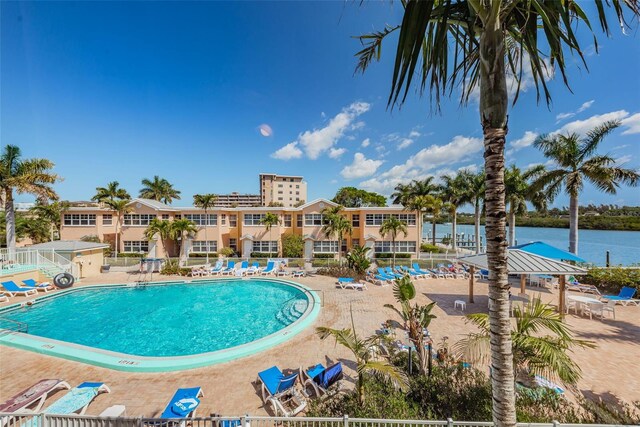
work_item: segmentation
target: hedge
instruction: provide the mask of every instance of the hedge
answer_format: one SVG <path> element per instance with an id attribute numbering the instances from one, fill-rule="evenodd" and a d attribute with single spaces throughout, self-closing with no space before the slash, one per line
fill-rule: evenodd
<path id="1" fill-rule="evenodd" d="M 313 256 L 316 259 L 331 259 L 335 257 L 335 254 L 333 253 L 314 253 Z"/>
<path id="2" fill-rule="evenodd" d="M 602 293 L 617 294 L 623 286 L 634 287 L 640 293 L 640 268 L 611 267 L 611 268 L 590 268 L 587 275 L 577 277 L 580 282 L 597 286 Z"/>
<path id="3" fill-rule="evenodd" d="M 204 253 L 190 253 L 189 256 L 191 258 L 206 258 L 208 254 Z M 218 253 L 209 253 L 209 258 L 216 258 L 218 257 Z"/>
<path id="4" fill-rule="evenodd" d="M 375 258 L 389 258 L 389 259 L 393 258 L 393 253 L 385 253 L 381 252 L 375 254 Z M 396 253 L 395 256 L 396 259 L 405 258 L 411 258 L 415 254 L 409 253 Z"/>
<path id="5" fill-rule="evenodd" d="M 269 253 L 255 252 L 251 252 L 250 257 L 253 258 L 274 258 L 278 257 L 278 254 L 276 253 Z"/>

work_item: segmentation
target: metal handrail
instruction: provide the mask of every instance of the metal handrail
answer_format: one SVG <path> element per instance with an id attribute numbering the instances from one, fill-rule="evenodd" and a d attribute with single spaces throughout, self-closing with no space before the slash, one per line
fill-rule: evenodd
<path id="1" fill-rule="evenodd" d="M 28 333 L 28 325 L 26 322 L 22 322 L 11 319 L 0 317 L 0 322 L 6 322 L 11 323 L 17 325 L 15 332 L 19 332 Z M 11 329 L 0 327 L 0 329 L 11 330 Z"/>

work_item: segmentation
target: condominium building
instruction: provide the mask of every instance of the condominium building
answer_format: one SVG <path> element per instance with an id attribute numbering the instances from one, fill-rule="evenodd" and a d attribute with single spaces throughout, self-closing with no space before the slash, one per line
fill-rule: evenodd
<path id="1" fill-rule="evenodd" d="M 262 197 L 258 194 L 242 194 L 235 192 L 228 194 L 218 194 L 215 206 L 224 207 L 245 207 L 262 206 Z"/>
<path id="2" fill-rule="evenodd" d="M 301 176 L 289 176 L 263 173 L 259 175 L 261 200 L 263 206 L 268 206 L 271 204 L 281 204 L 285 207 L 293 207 L 301 204 L 307 201 L 307 184 Z"/>
<path id="3" fill-rule="evenodd" d="M 150 257 L 178 256 L 177 242 L 170 240 L 164 241 L 157 236 L 150 240 L 145 239 L 145 230 L 153 218 L 168 220 L 183 218 L 193 221 L 198 227 L 198 231 L 181 242 L 185 247 L 186 253 L 214 253 L 225 247 L 231 248 L 241 257 L 250 257 L 252 252 L 280 252 L 282 235 L 297 234 L 304 239 L 304 258 L 311 258 L 317 254 L 334 254 L 339 251 L 345 252 L 355 245 L 367 246 L 372 249 L 371 253 L 392 252 L 391 238 L 380 236 L 379 229 L 383 221 L 390 216 L 395 216 L 407 223 L 407 235 L 399 234 L 395 243 L 397 253 L 416 253 L 419 243 L 417 212 L 408 212 L 400 206 L 382 207 L 345 208 L 342 213 L 351 223 L 354 231 L 340 241 L 334 236 L 328 237 L 321 231 L 323 223 L 323 209 L 337 205 L 329 200 L 320 199 L 295 207 L 214 207 L 205 214 L 204 210 L 196 207 L 175 207 L 151 200 L 138 198 L 130 201 L 131 212 L 124 214 L 117 222 L 115 212 L 103 207 L 71 207 L 62 217 L 61 240 L 76 240 L 92 235 L 99 237 L 101 241 L 114 244 L 117 232 L 120 252 L 140 253 Z M 268 229 L 260 222 L 268 212 L 278 215 L 279 223 Z"/>

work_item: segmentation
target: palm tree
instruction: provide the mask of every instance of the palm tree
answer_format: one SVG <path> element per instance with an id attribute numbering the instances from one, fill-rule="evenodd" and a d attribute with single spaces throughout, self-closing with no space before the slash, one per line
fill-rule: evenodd
<path id="1" fill-rule="evenodd" d="M 405 9 L 401 25 L 387 26 L 384 30 L 361 36 L 364 47 L 359 53 L 358 70 L 365 70 L 371 62 L 380 59 L 383 41 L 389 34 L 399 31 L 388 105 L 392 107 L 405 101 L 416 74 L 421 94 L 428 88 L 434 106 L 439 109 L 441 97 L 456 93 L 459 86 L 463 105 L 479 88 L 479 110 L 484 137 L 484 153 L 486 177 L 486 231 L 489 279 L 489 304 L 491 317 L 493 421 L 497 427 L 513 427 L 516 423 L 515 397 L 509 316 L 504 185 L 504 150 L 507 132 L 509 98 L 507 72 L 515 83 L 515 93 L 511 102 L 517 102 L 522 77 L 525 69 L 534 81 L 538 97 L 542 89 L 548 105 L 551 99 L 546 79 L 550 75 L 546 61 L 560 71 L 564 82 L 568 86 L 567 68 L 566 53 L 578 54 L 586 67 L 586 61 L 574 29 L 579 27 L 595 33 L 588 16 L 577 1 L 538 1 L 432 0 L 428 1 L 408 0 L 401 3 Z M 604 7 L 612 7 L 623 32 L 628 26 L 624 13 L 631 12 L 631 19 L 640 16 L 640 7 L 637 0 L 617 1 L 596 3 L 592 9 L 603 32 L 609 35 L 609 16 Z"/>
<path id="2" fill-rule="evenodd" d="M 171 224 L 171 233 L 172 239 L 177 240 L 179 244 L 180 263 L 183 264 L 186 260 L 186 256 L 185 249 L 186 245 L 184 243 L 188 236 L 197 233 L 198 229 L 195 223 L 190 220 L 186 219 L 176 219 Z"/>
<path id="3" fill-rule="evenodd" d="M 53 241 L 55 232 L 60 236 L 62 216 L 70 207 L 69 202 L 65 201 L 54 201 L 54 202 L 45 204 L 43 203 L 38 203 L 29 210 L 36 215 L 39 220 L 49 225 L 50 241 Z"/>
<path id="4" fill-rule="evenodd" d="M 131 198 L 128 192 L 124 189 L 119 187 L 119 182 L 113 181 L 108 183 L 106 187 L 96 187 L 96 194 L 92 198 L 92 200 L 104 203 L 105 201 L 110 200 L 130 200 Z"/>
<path id="5" fill-rule="evenodd" d="M 380 235 L 384 238 L 388 235 L 390 235 L 392 240 L 392 265 L 395 269 L 395 264 L 396 246 L 395 244 L 398 233 L 403 233 L 406 238 L 407 234 L 407 226 L 406 222 L 400 220 L 395 216 L 392 215 L 383 221 L 379 230 Z"/>
<path id="6" fill-rule="evenodd" d="M 367 376 L 372 375 L 383 378 L 389 381 L 397 388 L 405 390 L 408 384 L 408 380 L 405 373 L 385 359 L 380 360 L 375 359 L 376 352 L 370 350 L 377 348 L 384 338 L 384 336 L 375 334 L 365 338 L 359 338 L 356 332 L 352 311 L 350 309 L 352 327 L 343 329 L 333 329 L 326 327 L 317 327 L 316 331 L 321 340 L 330 337 L 334 337 L 336 344 L 340 344 L 352 352 L 357 365 L 357 374 L 356 389 L 359 403 L 362 404 L 364 400 L 364 383 Z"/>
<path id="7" fill-rule="evenodd" d="M 517 379 L 526 379 L 533 375 L 541 375 L 555 379 L 559 379 L 566 384 L 575 385 L 581 376 L 581 368 L 572 358 L 572 350 L 576 347 L 595 348 L 592 341 L 581 340 L 574 338 L 569 326 L 562 321 L 562 317 L 553 307 L 542 303 L 540 299 L 536 298 L 523 309 L 515 306 L 514 311 L 515 322 L 511 331 L 514 359 L 514 374 Z M 484 313 L 467 315 L 468 320 L 479 328 L 480 332 L 470 334 L 456 344 L 456 350 L 468 361 L 474 363 L 486 363 L 489 358 L 489 350 L 490 330 L 489 315 Z"/>
<path id="8" fill-rule="evenodd" d="M 345 217 L 341 213 L 344 207 L 340 206 L 329 208 L 325 208 L 322 212 L 323 221 L 324 223 L 320 231 L 329 239 L 334 236 L 336 237 L 338 246 L 338 263 L 340 266 L 341 260 L 341 249 L 343 237 L 345 233 L 351 233 L 353 228 L 351 222 Z"/>
<path id="9" fill-rule="evenodd" d="M 167 259 L 169 256 L 167 248 L 167 241 L 173 239 L 174 233 L 172 222 L 168 220 L 161 220 L 157 218 L 153 218 L 149 223 L 149 224 L 145 231 L 145 235 L 146 239 L 150 241 L 153 240 L 156 235 L 160 237 Z"/>
<path id="10" fill-rule="evenodd" d="M 620 167 L 613 158 L 607 155 L 596 154 L 596 150 L 604 138 L 621 124 L 616 121 L 609 121 L 587 132 L 584 138 L 573 132 L 563 135 L 540 135 L 533 144 L 542 151 L 546 157 L 554 161 L 558 166 L 554 169 L 546 172 L 541 175 L 534 185 L 536 189 L 545 188 L 552 200 L 560 191 L 563 186 L 570 199 L 569 205 L 570 217 L 569 250 L 574 254 L 578 254 L 578 198 L 585 180 L 591 183 L 600 190 L 609 194 L 616 194 L 617 189 L 621 183 L 636 187 L 640 181 L 640 176 L 636 171 Z"/>
<path id="11" fill-rule="evenodd" d="M 515 230 L 516 215 L 527 214 L 527 202 L 532 203 L 536 209 L 542 211 L 546 210 L 547 204 L 547 196 L 543 191 L 537 190 L 531 186 L 532 182 L 543 174 L 546 168 L 542 165 L 534 166 L 523 172 L 515 165 L 511 165 L 505 172 L 506 201 L 509 207 L 508 215 L 509 231 L 508 237 L 509 246 L 516 245 Z"/>
<path id="12" fill-rule="evenodd" d="M 442 177 L 443 184 L 440 188 L 441 197 L 448 210 L 452 223 L 452 232 L 451 245 L 453 250 L 455 251 L 457 247 L 457 211 L 458 207 L 468 202 L 465 179 L 463 174 L 459 173 L 453 176 L 446 175 Z"/>
<path id="13" fill-rule="evenodd" d="M 400 311 L 393 304 L 385 304 L 385 307 L 392 309 L 403 319 L 405 328 L 411 341 L 414 345 L 418 356 L 420 371 L 423 375 L 427 373 L 429 354 L 426 348 L 424 330 L 429 327 L 430 323 L 437 316 L 430 314 L 436 303 L 433 302 L 425 306 L 417 305 L 419 304 L 411 305 L 411 302 L 415 297 L 417 293 L 414 285 L 409 275 L 395 280 L 393 289 L 393 293 L 396 300 L 400 305 Z"/>
<path id="14" fill-rule="evenodd" d="M 400 183 L 395 186 L 394 191 L 391 195 L 392 203 L 398 205 L 402 205 L 412 196 L 411 191 L 411 184 L 406 184 Z"/>
<path id="15" fill-rule="evenodd" d="M 436 246 L 436 224 L 440 217 L 443 206 L 443 202 L 440 198 L 430 195 L 424 197 L 427 203 L 426 212 L 431 214 L 432 218 L 432 245 Z"/>
<path id="16" fill-rule="evenodd" d="M 280 219 L 278 215 L 270 212 L 267 212 L 264 217 L 260 220 L 260 224 L 264 225 L 266 230 L 269 234 L 269 253 L 271 254 L 272 231 L 272 227 L 280 224 Z M 280 247 L 279 238 L 278 243 L 277 247 L 278 247 L 276 255 L 279 251 Z"/>
<path id="17" fill-rule="evenodd" d="M 420 196 L 424 196 L 431 195 L 437 193 L 439 186 L 433 182 L 435 178 L 433 176 L 429 176 L 424 179 L 420 180 L 413 180 L 410 185 L 410 193 L 412 197 Z"/>
<path id="18" fill-rule="evenodd" d="M 131 200 L 125 199 L 119 199 L 121 200 L 113 199 L 109 199 L 102 202 L 110 209 L 115 212 L 116 216 L 115 239 L 114 256 L 116 259 L 118 255 L 119 245 L 119 237 L 121 221 L 124 215 L 125 214 L 132 211 L 132 207 L 130 205 Z"/>
<path id="19" fill-rule="evenodd" d="M 208 241 L 207 236 L 208 214 L 208 209 L 214 207 L 218 198 L 218 196 L 214 194 L 197 194 L 193 196 L 194 206 L 204 209 L 206 219 L 204 224 L 206 224 L 204 229 L 205 233 L 205 241 Z M 206 263 L 209 264 L 209 252 L 207 249 L 206 258 Z M 208 249 L 208 242 L 207 247 Z"/>
<path id="20" fill-rule="evenodd" d="M 139 193 L 139 197 L 153 200 L 160 201 L 166 204 L 171 204 L 174 199 L 180 200 L 180 196 L 181 192 L 173 188 L 173 185 L 165 179 L 155 175 L 153 180 L 146 179 L 142 179 L 141 183 L 143 186 Z"/>
<path id="21" fill-rule="evenodd" d="M 424 214 L 425 210 L 431 206 L 429 196 L 423 195 L 418 195 L 408 200 L 404 206 L 406 210 L 413 211 L 417 212 L 417 221 L 418 233 L 419 239 L 416 252 L 419 259 L 421 249 L 420 249 L 422 242 L 422 228 L 424 221 Z"/>
<path id="22" fill-rule="evenodd" d="M 38 158 L 26 159 L 21 159 L 21 151 L 19 147 L 12 145 L 6 145 L 0 157 L 0 198 L 4 201 L 6 242 L 9 250 L 14 250 L 16 245 L 16 219 L 14 207 L 14 191 L 19 194 L 31 194 L 42 200 L 57 199 L 57 195 L 51 185 L 62 179 L 50 170 L 55 166 L 50 160 Z"/>
<path id="23" fill-rule="evenodd" d="M 464 175 L 466 198 L 474 207 L 474 231 L 476 247 L 476 253 L 481 253 L 480 230 L 480 223 L 485 190 L 485 178 L 484 169 L 476 173 L 466 172 Z"/>

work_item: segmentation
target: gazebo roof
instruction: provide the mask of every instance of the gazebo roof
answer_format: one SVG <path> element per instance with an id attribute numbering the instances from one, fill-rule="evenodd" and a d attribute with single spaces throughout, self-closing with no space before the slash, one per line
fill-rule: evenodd
<path id="1" fill-rule="evenodd" d="M 537 241 L 510 247 L 510 249 L 518 249 L 548 258 L 565 261 L 573 261 L 582 263 L 586 263 L 587 261 L 570 252 L 557 248 L 541 241 Z"/>
<path id="2" fill-rule="evenodd" d="M 571 275 L 580 275 L 588 273 L 585 269 L 576 266 L 519 249 L 512 248 L 507 250 L 507 269 L 509 274 L 543 274 L 556 275 L 560 274 Z M 478 254 L 457 258 L 462 263 L 467 264 L 482 269 L 488 269 L 487 254 Z"/>

